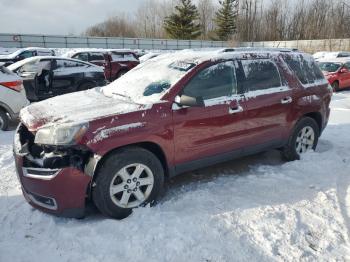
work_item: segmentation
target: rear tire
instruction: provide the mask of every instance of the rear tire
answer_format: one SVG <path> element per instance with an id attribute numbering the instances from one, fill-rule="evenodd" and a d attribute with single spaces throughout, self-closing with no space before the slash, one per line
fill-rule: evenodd
<path id="1" fill-rule="evenodd" d="M 339 83 L 340 82 L 336 81 L 334 82 L 333 82 L 331 86 L 332 86 L 334 92 L 340 91 L 339 90 Z"/>
<path id="2" fill-rule="evenodd" d="M 8 130 L 8 128 L 10 120 L 6 113 L 2 110 L 0 110 L 0 130 L 4 131 Z"/>
<path id="3" fill-rule="evenodd" d="M 147 150 L 137 147 L 128 147 L 118 151 L 107 158 L 97 173 L 92 192 L 92 197 L 95 204 L 103 215 L 118 219 L 122 219 L 130 215 L 133 209 L 139 206 L 143 206 L 149 203 L 154 203 L 161 194 L 163 190 L 164 178 L 164 171 L 161 163 L 155 155 Z"/>
<path id="4" fill-rule="evenodd" d="M 287 145 L 283 148 L 282 153 L 284 157 L 287 161 L 300 160 L 300 155 L 310 150 L 315 150 L 317 146 L 318 140 L 320 133 L 319 127 L 317 123 L 313 118 L 308 117 L 304 117 L 299 120 L 294 129 L 288 141 Z"/>

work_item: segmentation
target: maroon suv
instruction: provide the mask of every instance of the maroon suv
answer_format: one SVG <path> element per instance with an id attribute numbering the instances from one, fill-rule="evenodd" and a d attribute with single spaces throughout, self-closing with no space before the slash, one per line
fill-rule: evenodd
<path id="1" fill-rule="evenodd" d="M 86 203 L 91 200 L 103 214 L 116 218 L 126 217 L 134 207 L 154 202 L 162 191 L 165 179 L 187 171 L 270 149 L 280 149 L 287 160 L 295 160 L 303 153 L 316 148 L 319 136 L 327 124 L 330 111 L 329 107 L 332 91 L 327 81 L 313 59 L 308 55 L 297 52 L 277 51 L 251 51 L 226 53 L 185 51 L 160 56 L 137 67 L 108 86 L 58 97 L 34 104 L 22 110 L 20 124 L 15 134 L 14 151 L 18 174 L 25 198 L 33 206 L 44 211 L 71 217 L 83 217 Z"/>
<path id="2" fill-rule="evenodd" d="M 111 82 L 118 78 L 139 64 L 139 61 L 135 53 L 130 50 L 120 50 L 86 49 L 88 50 L 71 51 L 64 55 L 64 56 L 88 62 L 104 67 L 106 79 Z"/>

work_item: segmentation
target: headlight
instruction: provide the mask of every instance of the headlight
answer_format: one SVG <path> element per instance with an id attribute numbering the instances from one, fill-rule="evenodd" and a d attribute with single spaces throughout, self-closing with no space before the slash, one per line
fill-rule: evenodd
<path id="1" fill-rule="evenodd" d="M 67 125 L 63 124 L 63 125 L 52 126 L 43 128 L 38 130 L 35 137 L 35 144 L 58 145 L 72 145 L 77 143 L 82 137 L 86 132 L 88 128 L 88 124 L 72 125 L 67 124 Z"/>

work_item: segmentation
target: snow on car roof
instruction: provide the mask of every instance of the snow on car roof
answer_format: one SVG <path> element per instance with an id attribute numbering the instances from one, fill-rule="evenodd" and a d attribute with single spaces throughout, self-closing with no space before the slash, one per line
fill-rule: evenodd
<path id="1" fill-rule="evenodd" d="M 323 58 L 318 60 L 318 62 L 325 62 L 340 63 L 345 63 L 350 61 L 350 57 L 343 57 L 339 58 L 331 57 L 328 58 L 326 57 Z"/>
<path id="2" fill-rule="evenodd" d="M 76 48 L 78 49 L 73 49 L 63 54 L 62 57 L 71 57 L 76 54 L 84 52 L 133 52 L 134 54 L 134 51 L 130 49 L 113 49 L 95 48 Z"/>
<path id="3" fill-rule="evenodd" d="M 28 47 L 26 48 L 16 49 L 14 52 L 2 55 L 3 56 L 5 56 L 10 59 L 14 58 L 21 53 L 25 51 L 32 51 L 36 50 L 41 51 L 51 51 L 53 50 L 49 48 L 35 47 Z"/>
<path id="4" fill-rule="evenodd" d="M 102 68 L 102 67 L 95 65 L 91 63 L 75 59 L 71 58 L 60 57 L 52 56 L 37 56 L 33 57 L 27 58 L 12 64 L 7 67 L 9 69 L 12 71 L 13 71 L 27 63 L 38 60 L 45 59 L 50 59 L 63 60 L 72 61 L 76 62 L 83 63 L 92 67 L 98 68 Z"/>
<path id="5" fill-rule="evenodd" d="M 155 62 L 159 59 L 167 59 L 174 60 L 171 62 L 180 61 L 190 61 L 198 64 L 202 62 L 211 60 L 212 61 L 230 59 L 234 58 L 243 59 L 251 57 L 254 58 L 267 58 L 272 56 L 276 56 L 280 54 L 285 52 L 278 49 L 274 50 L 275 49 L 240 49 L 228 52 L 221 52 L 220 53 L 221 49 L 206 49 L 202 50 L 198 49 L 187 49 L 171 53 L 162 54 L 152 60 Z M 293 51 L 292 54 L 301 54 L 301 52 Z"/>

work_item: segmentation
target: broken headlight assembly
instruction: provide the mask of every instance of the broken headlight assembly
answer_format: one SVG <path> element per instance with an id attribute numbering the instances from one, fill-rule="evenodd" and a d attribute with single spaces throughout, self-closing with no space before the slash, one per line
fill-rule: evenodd
<path id="1" fill-rule="evenodd" d="M 38 130 L 35 136 L 35 144 L 46 145 L 74 145 L 78 143 L 81 139 L 88 129 L 88 123 L 82 123 L 84 124 L 70 125 L 71 124 L 54 125 L 47 127 L 42 128 Z"/>

